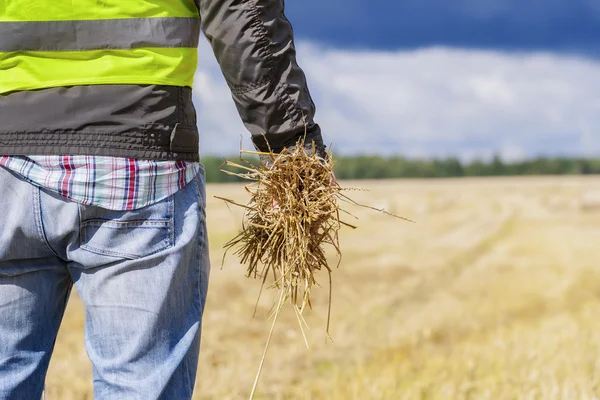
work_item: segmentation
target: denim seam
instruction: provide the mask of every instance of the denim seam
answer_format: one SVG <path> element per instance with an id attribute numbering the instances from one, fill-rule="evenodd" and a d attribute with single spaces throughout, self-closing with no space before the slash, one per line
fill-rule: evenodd
<path id="1" fill-rule="evenodd" d="M 81 227 L 90 226 L 95 227 L 108 225 L 107 228 L 117 228 L 126 229 L 130 227 L 141 228 L 151 228 L 162 227 L 166 228 L 170 225 L 169 220 L 156 220 L 156 222 L 148 220 L 146 221 L 117 221 L 109 220 L 95 219 L 86 221 L 80 224 Z"/>
<path id="2" fill-rule="evenodd" d="M 202 231 L 201 227 L 202 225 L 201 221 L 202 215 L 201 217 L 202 212 L 201 207 L 200 193 L 198 181 L 198 173 L 194 179 L 194 184 L 196 188 L 196 199 L 198 206 L 198 214 L 199 222 L 196 228 L 196 253 L 195 266 L 194 270 L 197 278 L 195 284 L 195 301 L 200 320 L 201 320 L 202 316 L 202 299 L 200 285 L 201 287 L 202 267 L 202 248 L 201 239 Z"/>
<path id="3" fill-rule="evenodd" d="M 198 204 L 199 208 L 203 207 L 202 206 L 201 202 L 201 198 L 199 184 L 199 177 L 200 171 L 198 170 L 195 175 L 194 178 L 194 183 L 196 191 L 196 197 Z"/>
<path id="4" fill-rule="evenodd" d="M 173 246 L 169 242 L 168 238 L 165 245 L 150 253 L 146 253 L 142 256 L 130 253 L 119 252 L 101 249 L 96 248 L 90 245 L 84 244 L 80 246 L 83 249 L 98 253 L 102 255 L 111 256 L 123 257 L 129 259 L 138 259 L 155 254 Z"/>
<path id="5" fill-rule="evenodd" d="M 206 254 L 202 254 L 207 251 L 203 243 L 205 239 L 203 235 L 207 235 L 206 230 L 199 227 L 206 227 L 205 220 L 205 204 L 201 191 L 201 175 L 204 171 L 202 169 L 197 172 L 194 180 L 196 187 L 197 199 L 199 210 L 199 220 L 197 238 L 197 245 L 198 256 L 196 268 L 197 268 L 198 277 L 196 287 L 196 291 L 198 311 L 200 320 L 201 320 L 204 307 L 204 302 L 202 298 L 202 292 L 201 287 L 203 277 L 203 273 L 202 269 L 204 265 Z"/>
<path id="6" fill-rule="evenodd" d="M 175 222 L 175 212 L 174 207 L 175 199 L 175 194 L 172 194 L 169 198 L 169 219 L 170 223 L 169 223 L 168 227 L 170 238 L 171 247 L 176 245 L 175 244 L 175 226 L 174 228 Z"/>
<path id="7" fill-rule="evenodd" d="M 203 259 L 205 256 L 205 254 L 201 254 L 205 251 L 202 242 L 203 229 L 198 228 L 197 239 L 197 245 L 198 258 L 196 261 L 196 271 L 197 275 L 196 290 L 196 294 L 198 310 L 200 321 L 202 317 L 202 311 L 204 306 L 202 298 L 202 292 L 200 287 L 202 283 L 202 277 Z"/>
<path id="8" fill-rule="evenodd" d="M 100 227 L 108 229 L 156 229 L 158 228 L 169 229 L 169 224 L 161 224 L 147 225 L 149 224 L 142 225 L 130 224 L 116 225 L 108 223 L 92 223 L 88 224 L 82 224 L 81 227 L 83 228 L 87 227 L 94 228 L 98 228 Z"/>
<path id="9" fill-rule="evenodd" d="M 203 214 L 206 212 L 206 205 L 202 195 L 200 186 L 201 182 L 200 176 L 204 173 L 204 167 L 202 166 L 201 165 L 197 172 L 194 179 L 196 186 L 197 197 L 199 206 Z"/>
<path id="10" fill-rule="evenodd" d="M 58 332 L 60 328 L 61 323 L 65 313 L 73 286 L 73 281 L 67 284 L 67 287 L 62 308 L 62 311 L 58 322 L 58 326 L 55 332 Z M 56 335 L 50 350 L 50 356 L 54 351 L 54 347 L 55 349 L 57 339 L 57 335 Z M 46 399 L 45 395 L 46 385 L 44 381 L 43 390 L 43 399 Z M 65 279 L 71 279 L 69 274 Z"/>
<path id="11" fill-rule="evenodd" d="M 33 196 L 35 212 L 34 218 L 37 229 L 40 236 L 44 244 L 56 257 L 61 258 L 57 253 L 50 245 L 45 232 L 43 225 L 43 219 L 41 207 L 41 190 L 37 187 L 33 185 L 34 196 Z"/>

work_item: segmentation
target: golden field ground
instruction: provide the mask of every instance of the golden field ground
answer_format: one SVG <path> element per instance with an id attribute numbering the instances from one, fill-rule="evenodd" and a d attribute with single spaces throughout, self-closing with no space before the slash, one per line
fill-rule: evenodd
<path id="1" fill-rule="evenodd" d="M 322 276 L 323 288 L 315 289 L 314 311 L 308 313 L 310 351 L 306 349 L 293 311 L 287 308 L 277 325 L 259 387 L 261 399 L 600 399 L 600 178 L 545 177 L 541 178 L 505 178 L 342 182 L 342 186 L 366 188 L 370 191 L 349 193 L 356 200 L 416 220 L 415 225 L 367 210 L 348 206 L 358 219 L 359 230 L 342 230 L 343 257 L 340 269 L 335 270 L 331 335 L 335 341 L 326 345 L 324 332 L 327 303 L 327 278 Z M 242 215 L 211 196 L 215 195 L 246 201 L 240 185 L 209 185 L 208 219 L 213 267 L 203 327 L 203 336 L 195 399 L 247 399 L 259 362 L 271 322 L 266 319 L 276 292 L 264 293 L 256 318 L 251 319 L 260 283 L 244 278 L 245 268 L 230 254 L 221 271 L 222 245 L 237 232 Z M 83 347 L 83 306 L 75 293 L 64 318 L 47 379 L 47 400 L 92 399 L 91 368 Z"/>

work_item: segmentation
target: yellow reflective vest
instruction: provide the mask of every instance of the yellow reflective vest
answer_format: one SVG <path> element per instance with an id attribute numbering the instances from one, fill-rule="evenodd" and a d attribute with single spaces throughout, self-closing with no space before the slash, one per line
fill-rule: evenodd
<path id="1" fill-rule="evenodd" d="M 295 144 L 300 137 L 305 137 L 309 148 L 315 141 L 317 152 L 325 154 L 319 125 L 314 122 L 315 107 L 309 92 L 304 73 L 297 64 L 292 27 L 285 15 L 283 0 L 0 0 L 0 155 L 98 155 L 160 160 L 199 161 L 199 135 L 192 91 L 193 79 L 197 64 L 197 49 L 201 27 L 211 45 L 240 116 L 258 149 L 277 151 Z"/>
<path id="2" fill-rule="evenodd" d="M 199 11 L 193 0 L 73 0 L 69 1 L 53 0 L 0 0 L 0 93 L 63 86 L 94 84 L 153 84 L 191 87 L 197 63 L 197 48 L 200 29 Z"/>

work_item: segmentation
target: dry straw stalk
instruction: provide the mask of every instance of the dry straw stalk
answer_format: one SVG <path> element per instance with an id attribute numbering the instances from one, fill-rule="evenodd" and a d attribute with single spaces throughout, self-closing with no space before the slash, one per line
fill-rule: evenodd
<path id="1" fill-rule="evenodd" d="M 262 287 L 272 278 L 271 286 L 280 290 L 280 296 L 273 313 L 273 323 L 250 398 L 253 397 L 276 321 L 283 305 L 289 303 L 293 306 L 307 345 L 303 327 L 304 322 L 302 315 L 307 306 L 311 308 L 311 292 L 316 282 L 317 271 L 327 271 L 329 282 L 329 303 L 326 333 L 329 339 L 331 304 L 331 271 L 325 252 L 325 245 L 330 245 L 342 260 L 338 234 L 342 225 L 356 227 L 340 220 L 340 213 L 345 211 L 340 208 L 339 203 L 345 201 L 357 204 L 343 194 L 343 190 L 334 178 L 332 154 L 327 151 L 324 159 L 318 156 L 314 146 L 306 148 L 302 139 L 297 145 L 278 154 L 245 151 L 241 153 L 258 155 L 269 158 L 268 167 L 263 163 L 258 167 L 242 159 L 237 163 L 226 161 L 224 165 L 243 171 L 237 172 L 222 170 L 226 174 L 233 175 L 252 182 L 244 187 L 251 197 L 247 205 L 240 204 L 232 200 L 218 197 L 228 203 L 245 209 L 241 232 L 225 245 L 226 251 L 233 250 L 247 266 L 247 276 L 262 280 Z"/>

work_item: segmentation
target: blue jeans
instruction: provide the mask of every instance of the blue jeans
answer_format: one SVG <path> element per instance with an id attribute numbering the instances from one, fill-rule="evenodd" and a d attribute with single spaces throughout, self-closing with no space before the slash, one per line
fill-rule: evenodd
<path id="1" fill-rule="evenodd" d="M 182 189 L 167 199 L 135 211 L 114 211 L 72 202 L 53 192 L 37 188 L 0 166 L 0 399 L 40 399 L 49 362 L 71 288 L 74 283 L 85 306 L 85 346 L 93 367 L 95 399 L 191 399 L 196 375 L 200 343 L 201 319 L 206 298 L 209 273 L 208 246 L 205 219 L 205 196 L 204 169 Z"/>

